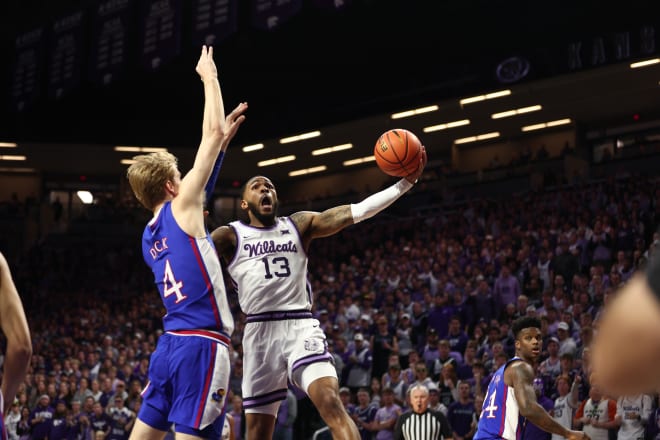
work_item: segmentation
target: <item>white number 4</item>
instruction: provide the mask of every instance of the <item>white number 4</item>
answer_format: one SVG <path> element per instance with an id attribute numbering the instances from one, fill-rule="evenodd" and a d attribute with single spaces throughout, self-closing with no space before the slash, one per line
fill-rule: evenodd
<path id="1" fill-rule="evenodd" d="M 177 281 L 174 276 L 169 260 L 166 261 L 163 280 L 164 286 L 163 296 L 166 298 L 172 294 L 176 295 L 176 299 L 175 303 L 178 303 L 188 297 L 182 293 L 181 289 L 183 286 L 183 281 Z"/>
<path id="2" fill-rule="evenodd" d="M 484 413 L 489 413 L 485 416 L 488 418 L 496 418 L 496 416 L 493 412 L 498 410 L 498 406 L 495 405 L 496 393 L 496 388 L 490 396 L 490 398 L 486 398 L 488 405 L 489 406 L 483 407 L 482 413 L 482 417 Z"/>

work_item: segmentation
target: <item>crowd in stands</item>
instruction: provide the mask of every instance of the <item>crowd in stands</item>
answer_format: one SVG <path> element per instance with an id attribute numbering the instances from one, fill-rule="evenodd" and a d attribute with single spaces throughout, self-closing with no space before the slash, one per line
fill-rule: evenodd
<path id="1" fill-rule="evenodd" d="M 390 439 L 397 417 L 409 407 L 405 393 L 413 384 L 423 384 L 429 389 L 429 406 L 446 414 L 457 440 L 467 440 L 473 435 L 490 375 L 513 355 L 512 320 L 524 315 L 541 318 L 544 345 L 535 385 L 539 399 L 557 418 L 570 412 L 569 422 L 588 431 L 592 439 L 607 440 L 609 434 L 623 440 L 636 440 L 645 434 L 655 440 L 659 426 L 656 389 L 646 395 L 609 398 L 589 383 L 589 343 L 597 329 L 601 308 L 660 244 L 660 186 L 657 180 L 637 176 L 493 199 L 473 199 L 426 217 L 377 218 L 346 229 L 334 237 L 315 241 L 310 249 L 309 278 L 315 297 L 314 313 L 325 331 L 340 381 L 340 394 L 364 439 Z M 10 263 L 24 304 L 33 336 L 34 353 L 30 370 L 7 419 L 10 439 L 126 439 L 141 405 L 140 391 L 146 383 L 149 358 L 159 339 L 163 309 L 140 250 L 141 221 L 133 235 L 87 238 L 66 236 L 47 237 Z M 286 399 L 275 427 L 277 438 L 308 439 L 324 425 L 311 405 L 304 400 Z M 245 321 L 232 290 L 229 297 L 236 321 L 233 343 L 233 365 L 227 411 L 233 415 L 237 440 L 243 436 L 241 400 L 242 354 L 241 340 Z M 604 401 L 606 418 L 594 418 Z"/>

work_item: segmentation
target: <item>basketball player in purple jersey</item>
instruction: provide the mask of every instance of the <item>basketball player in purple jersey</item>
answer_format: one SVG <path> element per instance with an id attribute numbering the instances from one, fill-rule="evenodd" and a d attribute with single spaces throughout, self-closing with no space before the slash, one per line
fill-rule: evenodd
<path id="1" fill-rule="evenodd" d="M 337 375 L 327 348 L 326 337 L 317 320 L 311 317 L 312 296 L 307 284 L 307 252 L 311 241 L 316 238 L 330 236 L 348 226 L 369 218 L 386 208 L 412 187 L 426 166 L 426 154 L 424 150 L 416 172 L 357 204 L 338 206 L 322 212 L 297 212 L 288 217 L 277 217 L 278 197 L 274 184 L 266 177 L 257 176 L 247 180 L 242 194 L 241 209 L 247 213 L 249 224 L 236 221 L 213 231 L 212 236 L 219 253 L 228 264 L 228 271 L 237 286 L 239 303 L 247 318 L 243 340 L 244 358 L 244 373 L 242 385 L 248 440 L 272 439 L 279 404 L 286 396 L 289 382 L 308 395 L 329 427 L 334 439 L 359 440 L 360 435 L 355 424 L 345 410 L 339 397 Z"/>
<path id="2" fill-rule="evenodd" d="M 26 375 L 32 352 L 32 346 L 29 328 L 22 303 L 13 281 L 9 266 L 3 254 L 0 252 L 0 327 L 6 338 L 6 348 L 0 397 L 0 439 L 7 440 L 7 433 L 4 421 L 4 403 L 8 402 L 7 407 L 11 407 L 18 387 L 23 382 Z"/>
<path id="3" fill-rule="evenodd" d="M 537 318 L 523 317 L 515 321 L 511 327 L 515 338 L 515 356 L 495 372 L 489 384 L 485 397 L 474 440 L 485 440 L 498 439 L 513 440 L 521 438 L 527 419 L 543 430 L 565 437 L 568 440 L 590 440 L 584 432 L 569 430 L 553 419 L 537 401 L 536 395 L 533 385 L 533 381 L 535 376 L 533 366 L 538 357 L 542 346 L 541 323 Z"/>
<path id="4" fill-rule="evenodd" d="M 134 157 L 136 162 L 129 167 L 127 175 L 135 197 L 155 215 L 145 228 L 142 239 L 143 258 L 152 270 L 166 313 L 163 319 L 164 334 L 160 337 L 149 366 L 149 381 L 142 393 L 143 401 L 130 439 L 163 439 L 173 422 L 177 439 L 217 439 L 221 436 L 230 369 L 228 346 L 234 324 L 227 300 L 220 263 L 204 221 L 205 184 L 215 178 L 214 166 L 243 121 L 247 104 L 241 103 L 226 119 L 212 49 L 204 46 L 196 67 L 203 83 L 205 99 L 202 138 L 192 168 L 182 180 L 175 156 L 168 153 L 156 153 Z"/>

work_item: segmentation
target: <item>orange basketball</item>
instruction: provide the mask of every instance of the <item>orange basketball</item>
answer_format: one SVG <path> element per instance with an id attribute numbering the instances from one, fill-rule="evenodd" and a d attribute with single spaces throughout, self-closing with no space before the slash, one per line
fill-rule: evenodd
<path id="1" fill-rule="evenodd" d="M 378 139 L 374 148 L 374 154 L 378 167 L 385 173 L 392 176 L 403 177 L 407 176 L 416 171 L 419 165 L 422 144 L 416 135 L 405 129 L 394 129 L 384 132 Z"/>

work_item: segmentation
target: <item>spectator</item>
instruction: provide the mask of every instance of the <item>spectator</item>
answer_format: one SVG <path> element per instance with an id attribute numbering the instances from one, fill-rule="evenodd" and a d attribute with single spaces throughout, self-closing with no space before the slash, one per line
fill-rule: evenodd
<path id="1" fill-rule="evenodd" d="M 385 388 L 382 393 L 382 406 L 377 411 L 375 415 L 373 427 L 376 432 L 375 440 L 394 440 L 394 428 L 398 418 L 402 412 L 402 408 L 398 405 L 394 403 L 394 394 L 391 389 Z"/>
<path id="2" fill-rule="evenodd" d="M 574 339 L 569 335 L 570 327 L 566 322 L 562 321 L 557 324 L 557 335 L 559 342 L 559 356 L 566 354 L 570 354 L 573 356 L 575 356 L 577 349 L 577 345 Z"/>
<path id="3" fill-rule="evenodd" d="M 559 375 L 556 380 L 556 387 L 558 395 L 554 402 L 554 406 L 551 412 L 552 417 L 560 424 L 567 429 L 571 429 L 573 421 L 573 413 L 578 408 L 579 400 L 577 383 L 579 376 L 575 380 L 572 385 L 569 385 L 570 379 L 567 375 Z M 552 440 L 561 440 L 564 438 L 556 434 L 552 434 Z"/>
<path id="4" fill-rule="evenodd" d="M 636 440 L 644 437 L 645 427 L 649 422 L 650 417 L 653 411 L 653 405 L 651 396 L 643 394 L 632 396 L 621 396 L 617 401 L 617 410 L 615 419 L 620 425 L 617 437 L 618 440 Z"/>
<path id="5" fill-rule="evenodd" d="M 551 416 L 554 406 L 554 402 L 545 395 L 544 390 L 543 379 L 537 377 L 534 379 L 533 384 L 534 389 L 537 399 L 538 404 L 541 405 Z M 552 433 L 543 430 L 530 421 L 528 421 L 523 433 L 523 440 L 551 440 Z M 566 428 L 570 430 L 570 427 Z"/>
<path id="6" fill-rule="evenodd" d="M 449 406 L 447 414 L 447 418 L 450 426 L 452 427 L 454 440 L 470 440 L 474 434 L 477 426 L 472 424 L 473 418 L 480 416 L 476 412 L 474 402 L 471 398 L 471 388 L 469 383 L 464 381 L 459 381 L 458 386 L 458 399 Z"/>
<path id="7" fill-rule="evenodd" d="M 31 440 L 46 440 L 50 432 L 53 420 L 54 410 L 50 405 L 50 395 L 44 394 L 39 397 L 37 405 L 30 413 L 29 422 L 31 429 Z"/>
<path id="8" fill-rule="evenodd" d="M 591 440 L 608 440 L 608 430 L 619 427 L 621 422 L 616 420 L 617 402 L 602 395 L 597 386 L 592 386 L 590 391 L 589 398 L 582 402 L 575 415 L 573 424 L 582 427 Z"/>
<path id="9" fill-rule="evenodd" d="M 373 432 L 375 431 L 374 422 L 376 413 L 378 410 L 378 406 L 372 403 L 370 398 L 369 391 L 365 388 L 360 388 L 357 393 L 357 400 L 358 404 L 350 415 L 353 419 L 358 427 L 359 433 L 360 431 L 361 440 L 371 440 L 373 437 Z"/>
<path id="10" fill-rule="evenodd" d="M 353 347 L 349 350 L 349 354 L 345 369 L 346 368 L 348 372 L 346 383 L 348 387 L 352 389 L 352 393 L 356 392 L 359 387 L 369 387 L 371 380 L 372 356 L 370 348 L 362 333 L 356 333 L 354 337 L 354 342 Z"/>
<path id="11" fill-rule="evenodd" d="M 388 361 L 390 354 L 398 354 L 399 351 L 398 340 L 388 327 L 388 322 L 386 316 L 379 316 L 376 321 L 377 329 L 375 333 L 371 338 L 370 345 L 372 352 L 372 376 L 379 378 L 388 370 Z"/>

